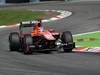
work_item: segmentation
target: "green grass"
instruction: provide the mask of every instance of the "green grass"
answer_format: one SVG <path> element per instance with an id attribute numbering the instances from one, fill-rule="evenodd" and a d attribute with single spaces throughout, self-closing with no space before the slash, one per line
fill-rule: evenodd
<path id="1" fill-rule="evenodd" d="M 76 45 L 79 46 L 92 47 L 100 47 L 100 32 L 95 32 L 97 33 L 92 33 L 79 36 L 74 36 L 74 40 L 82 39 L 89 38 L 93 38 L 97 40 L 88 41 L 84 41 L 76 42 Z"/>
<path id="2" fill-rule="evenodd" d="M 18 23 L 22 21 L 27 21 L 35 19 L 45 17 L 43 16 L 47 16 L 46 12 L 42 11 L 36 11 L 22 10 L 0 10 L 0 25 L 11 24 L 13 24 Z"/>

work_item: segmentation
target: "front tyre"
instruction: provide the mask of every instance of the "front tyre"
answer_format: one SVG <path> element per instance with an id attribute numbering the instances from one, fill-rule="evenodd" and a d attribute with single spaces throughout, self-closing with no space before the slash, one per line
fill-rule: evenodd
<path id="1" fill-rule="evenodd" d="M 64 52 L 72 52 L 72 49 L 75 48 L 75 43 L 73 41 L 72 33 L 70 31 L 66 31 L 65 33 L 64 31 L 61 37 L 62 43 L 65 44 L 63 47 Z"/>
<path id="2" fill-rule="evenodd" d="M 10 51 L 18 51 L 20 47 L 20 41 L 18 32 L 12 32 L 14 33 L 10 33 L 9 38 L 9 45 Z"/>

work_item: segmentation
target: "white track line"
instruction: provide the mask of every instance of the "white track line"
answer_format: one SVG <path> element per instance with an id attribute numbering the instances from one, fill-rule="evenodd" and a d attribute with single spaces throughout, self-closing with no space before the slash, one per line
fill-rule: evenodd
<path id="1" fill-rule="evenodd" d="M 79 36 L 89 34 L 100 32 L 100 31 L 95 31 L 91 32 L 83 33 L 72 35 L 75 36 Z"/>

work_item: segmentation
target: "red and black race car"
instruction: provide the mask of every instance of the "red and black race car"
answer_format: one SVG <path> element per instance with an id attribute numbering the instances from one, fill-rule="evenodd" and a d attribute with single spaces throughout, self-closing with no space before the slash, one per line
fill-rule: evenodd
<path id="1" fill-rule="evenodd" d="M 72 52 L 72 49 L 75 48 L 75 43 L 73 42 L 73 38 L 71 33 L 70 31 L 66 31 L 62 33 L 60 33 L 56 32 L 52 29 L 45 30 L 43 26 L 42 25 L 41 20 L 37 20 L 35 21 L 25 22 L 21 22 L 19 26 L 19 32 L 11 32 L 9 36 L 9 45 L 10 51 L 20 51 L 24 53 L 25 54 L 31 54 L 35 51 L 46 51 L 48 52 L 61 49 L 62 47 L 64 51 L 65 52 Z M 25 33 L 23 30 L 23 28 L 28 28 L 26 27 L 30 28 L 31 26 L 31 31 L 29 28 L 29 33 Z"/>

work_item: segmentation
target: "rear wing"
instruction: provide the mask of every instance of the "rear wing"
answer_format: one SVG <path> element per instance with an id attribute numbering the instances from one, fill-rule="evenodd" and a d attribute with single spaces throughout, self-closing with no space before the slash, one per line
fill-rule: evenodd
<path id="1" fill-rule="evenodd" d="M 24 22 L 20 22 L 19 29 L 20 30 L 25 27 L 32 27 L 36 24 L 41 23 L 38 21 L 26 21 Z"/>
<path id="2" fill-rule="evenodd" d="M 20 22 L 20 27 L 32 27 L 36 24 L 41 23 L 38 21 L 27 21 L 25 22 Z"/>

